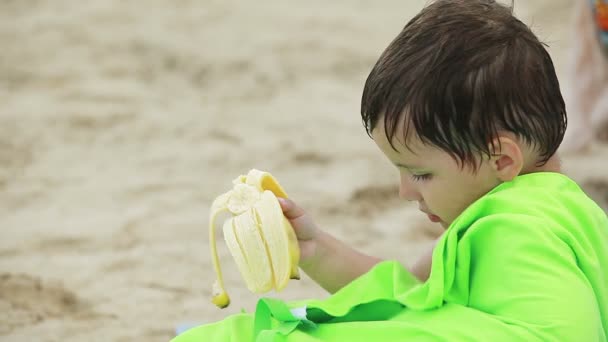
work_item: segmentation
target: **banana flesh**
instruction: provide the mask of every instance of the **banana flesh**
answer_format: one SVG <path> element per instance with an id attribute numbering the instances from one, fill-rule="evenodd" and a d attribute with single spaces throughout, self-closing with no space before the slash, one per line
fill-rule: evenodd
<path id="1" fill-rule="evenodd" d="M 281 291 L 290 279 L 300 279 L 298 266 L 300 253 L 296 235 L 290 223 L 284 216 L 277 197 L 287 198 L 287 194 L 270 173 L 253 169 L 246 175 L 242 175 L 233 180 L 233 189 L 217 197 L 212 203 L 210 215 L 209 232 L 210 248 L 214 267 L 217 278 L 213 286 L 212 302 L 220 308 L 226 308 L 230 303 L 230 299 L 225 289 L 215 239 L 216 221 L 221 213 L 229 214 L 222 227 L 226 244 L 249 290 L 255 293 L 264 293 L 272 290 Z"/>

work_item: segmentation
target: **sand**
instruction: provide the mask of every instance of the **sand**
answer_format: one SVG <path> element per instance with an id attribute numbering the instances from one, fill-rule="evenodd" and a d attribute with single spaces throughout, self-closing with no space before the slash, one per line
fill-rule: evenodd
<path id="1" fill-rule="evenodd" d="M 210 322 L 243 309 L 251 312 L 258 298 L 248 292 L 222 244 L 220 249 L 233 306 L 220 312 L 209 301 L 213 274 L 209 258 L 207 226 L 209 201 L 230 187 L 231 179 L 253 167 L 273 172 L 295 200 L 312 213 L 320 226 L 366 252 L 408 263 L 441 232 L 411 205 L 397 198 L 397 173 L 379 153 L 360 123 L 359 102 L 364 81 L 377 56 L 425 1 L 358 1 L 310 2 L 156 1 L 142 2 L 113 0 L 92 2 L 12 0 L 0 3 L 0 274 L 0 341 L 168 341 L 180 322 Z M 517 12 L 549 45 L 560 75 L 566 64 L 570 0 L 519 1 Z M 590 151 L 564 158 L 566 170 L 608 209 L 608 146 L 597 142 Z M 326 293 L 305 276 L 278 296 L 286 299 L 324 297 Z"/>

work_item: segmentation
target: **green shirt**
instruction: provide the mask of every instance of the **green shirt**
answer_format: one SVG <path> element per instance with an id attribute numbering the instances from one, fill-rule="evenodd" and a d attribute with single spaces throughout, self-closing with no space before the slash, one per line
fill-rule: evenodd
<path id="1" fill-rule="evenodd" d="M 434 250 L 430 278 L 421 284 L 396 261 L 384 261 L 327 299 L 285 303 L 275 299 L 260 299 L 255 313 L 234 315 L 222 321 L 194 328 L 175 338 L 174 342 L 217 341 L 409 341 L 608 341 L 608 217 L 570 178 L 556 173 L 535 173 L 521 176 L 500 185 L 469 206 L 447 229 Z M 306 317 L 291 314 L 290 308 L 305 307 Z"/>

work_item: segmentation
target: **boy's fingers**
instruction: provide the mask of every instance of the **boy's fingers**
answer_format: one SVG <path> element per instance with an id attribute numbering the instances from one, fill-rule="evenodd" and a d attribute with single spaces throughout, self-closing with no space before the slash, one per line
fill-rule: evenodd
<path id="1" fill-rule="evenodd" d="M 278 198 L 278 200 L 280 204 L 284 214 L 287 218 L 291 220 L 296 219 L 303 215 L 304 215 L 304 211 L 300 208 L 292 201 L 288 199 L 284 198 Z"/>
<path id="2" fill-rule="evenodd" d="M 278 198 L 279 202 L 281 206 L 285 217 L 290 220 L 296 233 L 298 240 L 311 240 L 314 236 L 314 224 L 311 220 L 309 216 L 305 215 L 304 210 L 299 207 L 292 201 L 288 199 L 282 198 Z"/>
<path id="3" fill-rule="evenodd" d="M 283 211 L 287 211 L 293 204 L 293 202 L 285 198 L 280 197 L 276 197 L 279 202 Z"/>

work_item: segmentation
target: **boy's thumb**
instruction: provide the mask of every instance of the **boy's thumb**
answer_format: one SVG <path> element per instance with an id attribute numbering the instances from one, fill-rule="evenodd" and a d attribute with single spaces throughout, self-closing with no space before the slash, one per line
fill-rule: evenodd
<path id="1" fill-rule="evenodd" d="M 287 218 L 291 220 L 296 219 L 303 215 L 304 215 L 304 211 L 300 208 L 292 201 L 288 199 L 284 198 L 278 198 L 278 200 L 280 204 L 284 214 Z"/>

